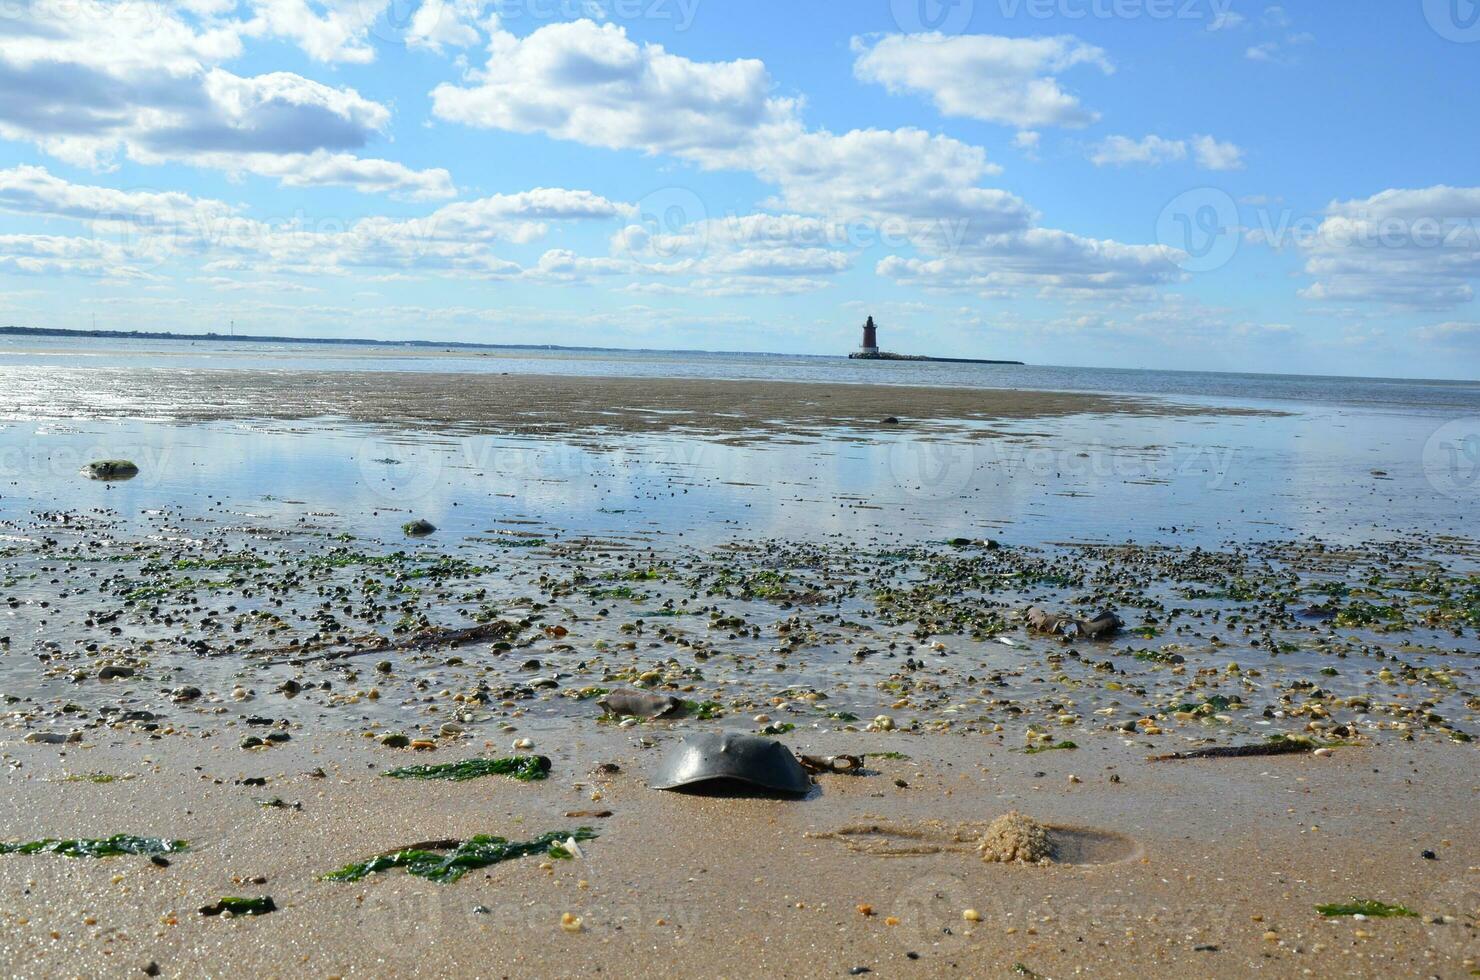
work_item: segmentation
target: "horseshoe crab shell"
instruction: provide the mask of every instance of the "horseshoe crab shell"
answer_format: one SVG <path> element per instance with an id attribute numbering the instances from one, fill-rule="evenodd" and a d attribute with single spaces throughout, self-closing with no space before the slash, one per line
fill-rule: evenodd
<path id="1" fill-rule="evenodd" d="M 597 705 L 604 709 L 608 714 L 620 716 L 633 716 L 641 718 L 657 718 L 677 712 L 681 705 L 678 698 L 653 692 L 622 688 L 613 690 L 596 701 Z"/>
<path id="2" fill-rule="evenodd" d="M 652 786 L 657 789 L 668 790 L 721 780 L 731 780 L 782 793 L 804 794 L 810 790 L 810 779 L 789 748 L 775 740 L 733 732 L 688 734 L 670 750 L 660 766 Z"/>

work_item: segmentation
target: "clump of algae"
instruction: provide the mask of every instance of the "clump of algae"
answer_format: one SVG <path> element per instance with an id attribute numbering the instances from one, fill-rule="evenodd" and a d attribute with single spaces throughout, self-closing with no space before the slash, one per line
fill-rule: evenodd
<path id="1" fill-rule="evenodd" d="M 1053 849 L 1046 826 L 1016 810 L 996 818 L 988 827 L 977 848 L 984 861 L 990 862 L 1043 864 L 1052 863 Z"/>

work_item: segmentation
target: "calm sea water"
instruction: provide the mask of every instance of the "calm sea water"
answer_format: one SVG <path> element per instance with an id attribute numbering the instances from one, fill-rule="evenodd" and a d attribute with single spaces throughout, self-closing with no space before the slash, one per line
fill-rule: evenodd
<path id="1" fill-rule="evenodd" d="M 1480 497 L 1480 383 L 983 365 L 863 362 L 821 357 L 602 351 L 441 351 L 422 348 L 0 338 L 0 374 L 12 391 L 88 383 L 88 367 L 340 371 L 470 371 L 947 385 L 1138 394 L 1184 404 L 1279 408 L 1285 415 L 1076 416 L 993 424 L 997 438 L 956 442 L 922 439 L 908 432 L 740 447 L 678 435 L 621 437 L 598 449 L 555 438 L 386 431 L 313 420 L 290 424 L 242 421 L 184 425 L 166 421 L 49 419 L 44 412 L 15 412 L 0 389 L 0 521 L 23 533 L 28 514 L 59 508 L 104 508 L 125 520 L 165 508 L 199 520 L 314 526 L 390 540 L 409 514 L 433 520 L 447 543 L 500 526 L 645 538 L 684 535 L 685 545 L 768 535 L 890 541 L 986 534 L 1017 542 L 1159 540 L 1181 545 L 1312 535 L 1362 541 L 1416 533 L 1471 534 Z M 129 483 L 105 485 L 78 478 L 87 460 L 118 455 L 139 461 L 144 474 Z"/>
<path id="2" fill-rule="evenodd" d="M 840 357 L 661 351 L 617 351 L 588 349 L 475 351 L 390 345 L 337 344 L 317 345 L 187 341 L 102 340 L 91 338 L 0 338 L 0 369 L 67 366 L 237 368 L 241 369 L 547 373 L 592 376 L 690 377 L 1078 391 L 1163 396 L 1240 404 L 1382 406 L 1435 413 L 1480 412 L 1480 381 L 1463 381 L 1116 369 L 1051 366 L 859 361 Z"/>

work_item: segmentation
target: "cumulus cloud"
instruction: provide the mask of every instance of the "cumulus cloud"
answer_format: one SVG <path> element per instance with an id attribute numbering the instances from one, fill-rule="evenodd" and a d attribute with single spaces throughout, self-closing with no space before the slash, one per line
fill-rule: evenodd
<path id="1" fill-rule="evenodd" d="M 1313 300 L 1379 302 L 1401 307 L 1448 309 L 1474 299 L 1473 282 L 1480 277 L 1480 187 L 1453 187 L 1441 185 L 1420 189 L 1388 189 L 1365 199 L 1331 202 L 1315 232 L 1299 242 L 1306 254 L 1305 270 L 1316 281 L 1300 295 Z"/>
<path id="2" fill-rule="evenodd" d="M 418 198 L 447 197 L 454 191 L 449 173 L 440 169 L 417 171 L 384 161 L 359 159 L 354 153 L 385 134 L 390 110 L 349 88 L 330 86 L 287 71 L 244 77 L 220 67 L 218 62 L 241 55 L 240 24 L 194 27 L 168 8 L 146 3 L 113 4 L 66 0 L 19 0 L 24 15 L 0 18 L 0 137 L 32 142 L 54 156 L 78 165 L 105 167 L 120 152 L 146 165 L 177 161 L 232 171 L 274 176 L 300 186 L 336 184 Z"/>
<path id="3" fill-rule="evenodd" d="M 1187 159 L 1190 151 L 1198 165 L 1207 170 L 1223 171 L 1243 168 L 1243 150 L 1232 142 L 1221 142 L 1210 136 L 1202 135 L 1193 136 L 1190 140 L 1168 139 L 1155 135 L 1149 135 L 1139 140 L 1119 135 L 1111 135 L 1092 147 L 1089 159 L 1097 166 L 1138 164 L 1154 166 Z"/>
<path id="4" fill-rule="evenodd" d="M 412 17 L 406 32 L 406 40 L 409 46 L 426 48 L 440 53 L 447 47 L 467 48 L 477 44 L 481 36 L 475 24 L 488 4 L 483 0 L 422 0 Z"/>
<path id="5" fill-rule="evenodd" d="M 297 45 L 316 61 L 367 64 L 375 59 L 375 53 L 369 34 L 390 4 L 390 0 L 249 0 L 253 17 L 239 28 L 247 36 L 283 39 Z"/>
<path id="6" fill-rule="evenodd" d="M 1019 38 L 984 35 L 945 36 L 936 34 L 888 35 L 872 41 L 854 37 L 854 73 L 861 81 L 882 84 L 892 93 L 909 93 L 929 96 L 941 113 L 1010 125 L 1025 129 L 1048 126 L 1081 127 L 1100 118 L 1061 87 L 1055 75 L 1081 65 L 1092 66 L 1109 75 L 1114 69 L 1104 51 L 1070 36 Z"/>
<path id="7" fill-rule="evenodd" d="M 745 169 L 778 188 L 766 206 L 793 213 L 787 218 L 754 218 L 751 228 L 817 216 L 832 224 L 864 223 L 940 261 L 883 265 L 884 269 L 967 289 L 986 281 L 1034 285 L 1042 289 L 1129 288 L 1168 280 L 1177 274 L 1160 247 L 1098 242 L 1035 226 L 1038 213 L 1010 192 L 980 186 L 981 179 L 998 171 L 981 148 L 914 128 L 855 130 L 840 134 L 805 126 L 799 101 L 775 94 L 770 76 L 760 61 L 697 62 L 631 39 L 621 27 L 585 21 L 544 26 L 519 39 L 491 22 L 487 64 L 470 71 L 463 85 L 443 84 L 431 93 L 438 117 L 470 125 L 542 134 L 591 145 L 674 156 L 707 169 Z M 746 254 L 757 247 L 711 249 L 701 261 L 684 252 L 683 236 L 711 237 L 714 228 L 668 228 L 638 221 L 614 239 L 613 253 L 636 257 L 657 272 L 783 276 L 788 271 L 812 280 L 845 267 L 848 253 L 823 255 L 800 246 L 783 260 L 774 255 Z M 1024 47 L 1008 43 L 992 56 L 1025 71 L 1087 63 L 1110 69 L 1098 51 L 1068 39 L 1041 39 Z M 1041 95 L 1026 114 L 1063 125 L 1091 118 L 1027 81 Z M 973 50 L 960 49 L 968 62 L 986 57 Z"/>
<path id="8" fill-rule="evenodd" d="M 974 186 L 981 177 L 996 170 L 982 149 L 916 129 L 852 131 L 841 135 L 804 127 L 797 100 L 772 96 L 772 79 L 760 61 L 700 62 L 674 55 L 657 44 L 634 42 L 620 26 L 583 21 L 543 26 L 522 39 L 495 27 L 489 40 L 487 64 L 469 73 L 466 85 L 440 84 L 432 93 L 435 114 L 441 118 L 473 126 L 540 133 L 589 145 L 677 156 L 707 169 L 749 169 L 780 188 L 782 205 L 854 215 L 923 217 L 927 221 L 945 214 L 982 222 L 983 229 L 1025 225 L 1032 212 L 1013 195 Z"/>
<path id="9" fill-rule="evenodd" d="M 1480 322 L 1450 321 L 1419 328 L 1416 332 L 1421 340 L 1432 345 L 1448 349 L 1456 349 L 1480 352 Z"/>
<path id="10" fill-rule="evenodd" d="M 524 244 L 543 238 L 551 222 L 618 221 L 633 215 L 634 207 L 582 190 L 544 188 L 453 203 L 416 218 L 365 217 L 346 224 L 336 218 L 320 222 L 301 216 L 279 223 L 252 218 L 242 207 L 178 192 L 130 191 L 70 183 L 39 167 L 23 166 L 0 172 L 0 211 L 85 223 L 89 236 L 13 236 L 13 256 L 27 261 L 9 268 L 97 275 L 140 275 L 164 262 L 187 257 L 203 260 L 205 272 L 287 276 L 348 275 L 358 270 L 388 269 L 435 275 L 454 272 L 484 278 L 568 276 L 575 266 L 551 254 L 529 270 L 490 251 L 497 242 Z M 612 273 L 616 264 L 604 259 L 579 267 L 584 274 Z"/>
<path id="11" fill-rule="evenodd" d="M 1185 159 L 1187 155 L 1186 143 L 1181 140 L 1170 140 L 1154 135 L 1149 135 L 1139 140 L 1119 135 L 1113 135 L 1104 139 L 1092 149 L 1090 159 L 1096 166 L 1138 164 L 1158 165 L 1166 162 Z"/>
<path id="12" fill-rule="evenodd" d="M 1027 231 L 993 236 L 955 254 L 937 259 L 902 258 L 894 255 L 879 261 L 876 272 L 898 282 L 933 288 L 964 289 L 989 292 L 1027 287 L 1058 295 L 1099 294 L 1111 291 L 1146 289 L 1180 280 L 1183 276 L 1176 263 L 1183 256 L 1177 250 L 1161 245 L 1130 245 L 1110 240 L 1098 240 L 1054 229 L 1036 228 Z"/>
<path id="13" fill-rule="evenodd" d="M 1200 165 L 1209 170 L 1218 171 L 1243 169 L 1243 150 L 1232 142 L 1221 142 L 1208 135 L 1199 135 L 1192 138 L 1191 142 L 1192 148 Z"/>

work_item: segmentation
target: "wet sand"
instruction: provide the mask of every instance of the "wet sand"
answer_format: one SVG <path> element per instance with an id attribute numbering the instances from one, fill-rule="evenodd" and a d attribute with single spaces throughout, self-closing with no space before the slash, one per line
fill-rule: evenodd
<path id="1" fill-rule="evenodd" d="M 727 799 L 658 792 L 644 785 L 658 753 L 604 730 L 537 747 L 555 760 L 550 780 L 529 785 L 494 777 L 459 784 L 407 783 L 378 777 L 376 767 L 404 764 L 410 754 L 325 735 L 247 758 L 224 740 L 170 744 L 107 736 L 64 751 L 43 746 L 14 749 L 1 817 L 5 837 L 112 828 L 188 838 L 193 848 L 161 869 L 140 856 L 92 860 L 42 855 L 0 857 L 0 888 L 7 897 L 0 930 L 0 954 L 15 975 L 135 975 L 151 961 L 166 975 L 384 976 L 390 974 L 840 977 L 862 966 L 881 976 L 1261 975 L 1466 976 L 1476 967 L 1480 848 L 1473 823 L 1476 786 L 1471 748 L 1421 745 L 1341 749 L 1333 756 L 1149 764 L 1143 746 L 1098 743 L 1079 752 L 1026 756 L 956 738 L 882 733 L 807 738 L 808 750 L 906 752 L 908 760 L 871 759 L 866 776 L 822 776 L 813 796 L 800 800 Z M 1110 862 L 1042 867 L 989 865 L 963 852 L 885 858 L 807 835 L 861 821 L 983 821 L 1014 807 L 1052 824 L 1096 829 L 1124 842 L 1091 855 Z M 315 880 L 328 869 L 415 841 L 490 832 L 518 840 L 580 823 L 598 831 L 578 861 L 521 858 L 440 886 L 393 870 L 353 884 Z M 1357 897 L 1409 905 L 1421 918 L 1323 919 L 1313 906 Z M 206 918 L 195 908 L 222 895 L 272 895 L 281 911 L 258 918 Z M 64 772 L 138 772 L 138 777 L 108 784 L 54 781 Z M 475 743 L 416 757 L 448 761 L 483 749 Z M 622 773 L 594 780 L 585 773 L 596 760 L 619 763 Z M 605 819 L 565 819 L 561 813 L 596 808 L 612 810 Z M 302 809 L 263 809 L 254 800 L 271 796 L 302 805 Z M 578 934 L 560 928 L 567 911 L 583 920 Z M 251 775 L 268 777 L 265 788 L 233 785 Z"/>
<path id="2" fill-rule="evenodd" d="M 879 430 L 891 416 L 904 425 L 936 432 L 957 432 L 995 420 L 1045 419 L 1076 415 L 1270 415 L 1254 409 L 1215 408 L 1150 398 L 1061 392 L 796 382 L 467 373 L 124 369 L 17 373 L 5 409 L 11 418 L 167 419 L 185 422 L 248 419 L 292 420 L 330 418 L 384 426 L 554 436 L 678 432 L 743 440 L 782 436 L 818 438 L 842 429 Z"/>
<path id="3" fill-rule="evenodd" d="M 147 479 L 105 487 L 81 480 L 71 467 L 64 479 L 96 494 L 3 513 L 0 575 L 5 783 L 0 840 L 141 833 L 191 841 L 169 859 L 0 855 L 0 958 L 15 975 L 293 975 L 316 976 L 456 975 L 945 976 L 1470 976 L 1480 965 L 1480 837 L 1476 827 L 1476 727 L 1474 541 L 1395 527 L 1359 546 L 1300 539 L 1257 543 L 1247 528 L 1221 547 L 1119 545 L 1067 545 L 1025 534 L 989 550 L 968 492 L 956 507 L 970 540 L 755 539 L 737 517 L 728 544 L 688 547 L 667 486 L 660 527 L 594 540 L 520 517 L 408 543 L 381 509 L 324 493 L 265 517 L 268 482 L 161 485 L 147 510 L 117 511 Z M 7 405 L 21 417 L 221 419 L 340 417 L 375 425 L 504 431 L 563 437 L 671 432 L 723 441 L 864 438 L 888 414 L 927 431 L 989 431 L 992 420 L 1209 412 L 1158 400 L 1049 393 L 742 382 L 191 370 L 102 373 L 25 388 Z M 646 786 L 663 751 L 686 730 L 756 730 L 762 711 L 797 724 L 781 740 L 808 753 L 874 753 L 863 776 L 828 775 L 801 801 L 664 794 Z M 597 832 L 578 861 L 511 860 L 444 886 L 393 870 L 353 884 L 319 880 L 326 871 L 415 842 L 485 833 L 520 840 L 585 824 Z M 1075 859 L 1046 867 L 989 865 L 959 846 L 921 854 L 920 827 L 980 825 L 1013 808 L 1079 837 Z M 598 725 L 586 686 L 632 684 L 648 671 L 664 693 L 723 701 L 723 720 Z M 554 761 L 548 781 L 397 782 L 379 774 L 392 766 L 506 755 L 522 736 Z M 513 649 L 435 644 L 322 661 L 366 638 L 464 626 L 487 614 L 522 624 Z M 1114 603 L 1129 627 L 1114 644 L 1074 643 L 1025 631 L 1021 608 L 1031 602 L 1085 614 Z M 1316 733 L 1333 754 L 1149 763 L 1148 755 L 1274 734 Z M 1418 918 L 1323 919 L 1314 906 L 1358 898 L 1407 905 Z M 204 917 L 196 910 L 225 896 L 273 896 L 280 910 L 259 918 Z M 380 746 L 370 737 L 395 729 L 436 743 L 426 753 Z M 334 507 L 388 534 L 355 540 L 329 513 Z M 872 850 L 822 834 L 876 824 Z M 28 745 L 25 736 L 76 731 L 78 742 Z M 273 747 L 242 748 L 244 735 L 291 734 Z M 868 719 L 887 710 L 904 731 L 869 731 Z M 105 664 L 136 671 L 118 681 L 98 677 Z M 1078 748 L 1025 753 L 1064 737 Z"/>

